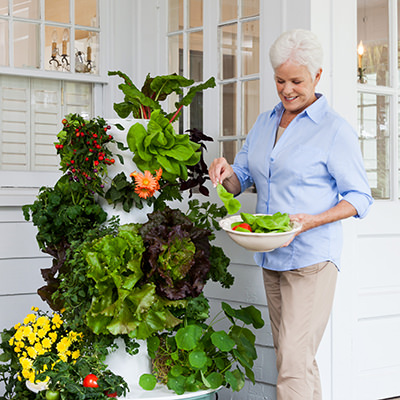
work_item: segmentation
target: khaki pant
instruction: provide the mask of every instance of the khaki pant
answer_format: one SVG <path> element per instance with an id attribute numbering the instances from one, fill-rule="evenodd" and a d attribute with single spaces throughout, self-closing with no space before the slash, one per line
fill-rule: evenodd
<path id="1" fill-rule="evenodd" d="M 337 268 L 332 262 L 323 262 L 310 266 L 295 270 L 280 272 L 263 269 L 263 275 L 274 343 L 277 360 L 278 377 L 277 384 L 277 400 L 322 400 L 321 387 L 318 368 L 315 358 L 316 353 L 328 321 L 332 306 L 337 276 Z"/>

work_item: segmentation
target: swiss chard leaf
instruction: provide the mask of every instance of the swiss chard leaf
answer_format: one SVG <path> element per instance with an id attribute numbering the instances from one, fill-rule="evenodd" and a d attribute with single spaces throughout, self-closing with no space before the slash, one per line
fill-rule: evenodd
<path id="1" fill-rule="evenodd" d="M 240 210 L 241 206 L 240 202 L 236 199 L 235 199 L 233 194 L 228 192 L 224 187 L 222 184 L 218 184 L 217 187 L 217 192 L 220 199 L 221 199 L 225 206 L 227 210 L 228 214 L 234 214 L 238 212 Z"/>

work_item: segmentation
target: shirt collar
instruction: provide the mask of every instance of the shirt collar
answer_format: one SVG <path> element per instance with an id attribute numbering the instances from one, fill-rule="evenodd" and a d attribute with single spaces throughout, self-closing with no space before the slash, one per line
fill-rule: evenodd
<path id="1" fill-rule="evenodd" d="M 328 105 L 325 97 L 321 93 L 316 93 L 317 100 L 313 103 L 299 115 L 306 115 L 313 121 L 317 124 L 321 121 L 327 109 Z M 284 112 L 284 108 L 282 102 L 279 102 L 274 108 L 271 114 L 272 118 L 275 114 L 280 118 Z"/>

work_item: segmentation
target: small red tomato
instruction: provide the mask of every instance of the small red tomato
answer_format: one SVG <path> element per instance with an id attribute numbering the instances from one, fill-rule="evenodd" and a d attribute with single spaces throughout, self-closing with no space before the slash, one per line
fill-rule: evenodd
<path id="1" fill-rule="evenodd" d="M 250 231 L 248 232 L 252 232 L 251 226 L 249 224 L 245 223 L 240 223 L 242 224 L 236 225 L 236 226 L 231 229 L 233 230 L 237 230 L 235 229 L 240 228 Z"/>
<path id="2" fill-rule="evenodd" d="M 64 125 L 67 124 L 68 120 L 67 122 L 67 119 L 63 119 L 62 122 Z"/>
<path id="3" fill-rule="evenodd" d="M 117 396 L 117 392 L 115 392 L 109 393 L 107 390 L 105 393 L 106 396 L 112 398 L 116 398 Z"/>
<path id="4" fill-rule="evenodd" d="M 93 374 L 90 374 L 86 376 L 83 381 L 83 386 L 85 387 L 89 387 L 94 388 L 98 387 L 98 386 L 97 382 L 98 378 L 97 376 Z"/>

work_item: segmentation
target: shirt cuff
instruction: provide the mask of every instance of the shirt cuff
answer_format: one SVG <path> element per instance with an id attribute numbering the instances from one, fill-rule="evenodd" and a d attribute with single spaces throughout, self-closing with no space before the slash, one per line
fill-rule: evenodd
<path id="1" fill-rule="evenodd" d="M 353 205 L 353 206 L 357 211 L 357 215 L 354 216 L 357 218 L 363 218 L 367 215 L 370 208 L 373 202 L 373 198 L 368 194 L 360 192 L 352 191 L 354 192 L 349 192 L 344 195 L 342 199 L 348 202 Z"/>

